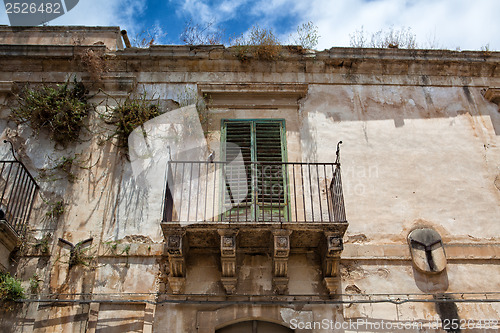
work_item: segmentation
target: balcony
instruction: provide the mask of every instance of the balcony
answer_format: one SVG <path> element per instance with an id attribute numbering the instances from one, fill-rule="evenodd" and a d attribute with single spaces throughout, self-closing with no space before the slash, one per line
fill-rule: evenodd
<path id="1" fill-rule="evenodd" d="M 294 162 L 270 163 L 249 162 L 239 165 L 233 165 L 229 162 L 170 161 L 168 165 L 168 175 L 162 223 L 184 226 L 207 225 L 214 224 L 228 226 L 257 225 L 273 225 L 277 227 L 305 224 L 321 224 L 346 223 L 340 168 L 339 163 L 298 163 Z"/>
<path id="2" fill-rule="evenodd" d="M 162 228 L 165 238 L 170 267 L 169 285 L 174 293 L 182 292 L 185 279 L 185 259 L 188 251 L 221 254 L 221 280 L 228 295 L 237 293 L 236 269 L 238 253 L 269 253 L 273 259 L 273 284 L 277 293 L 282 294 L 286 293 L 288 283 L 287 263 L 290 250 L 299 251 L 317 250 L 322 255 L 324 281 L 331 295 L 335 294 L 339 283 L 338 265 L 342 248 L 342 238 L 348 226 L 345 214 L 339 159 L 333 163 L 263 162 L 248 162 L 240 163 L 228 162 L 172 161 L 168 163 L 163 209 Z"/>
<path id="3" fill-rule="evenodd" d="M 34 179 L 23 164 L 15 158 L 13 149 L 11 150 L 15 160 L 0 160 L 0 252 L 2 255 L 0 258 L 0 269 L 6 269 L 8 265 L 8 255 L 19 243 L 22 237 L 25 235 L 31 211 L 38 187 Z"/>
<path id="4" fill-rule="evenodd" d="M 25 234 L 32 207 L 38 187 L 34 179 L 23 164 L 19 161 L 6 161 L 2 160 L 0 163 L 0 205 L 1 209 L 0 216 L 0 220 L 4 220 L 7 225 L 19 236 L 23 236 Z"/>

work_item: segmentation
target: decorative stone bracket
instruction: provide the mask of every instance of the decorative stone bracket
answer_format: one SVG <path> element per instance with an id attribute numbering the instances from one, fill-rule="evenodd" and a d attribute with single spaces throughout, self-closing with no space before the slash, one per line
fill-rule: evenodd
<path id="1" fill-rule="evenodd" d="M 14 250 L 15 247 L 19 245 L 21 240 L 20 238 L 7 221 L 2 219 L 0 222 L 0 271 L 7 271 L 10 265 L 9 260 L 10 253 Z"/>
<path id="2" fill-rule="evenodd" d="M 183 227 L 166 222 L 161 225 L 165 238 L 164 254 L 168 257 L 169 271 L 167 277 L 169 291 L 178 294 L 183 293 L 187 282 L 186 267 L 189 247 L 194 249 L 193 254 L 203 251 L 220 257 L 220 281 L 225 293 L 230 296 L 239 293 L 238 266 L 244 263 L 239 260 L 248 254 L 267 252 L 270 256 L 270 282 L 274 295 L 286 295 L 289 291 L 289 260 L 292 250 L 301 253 L 310 249 L 317 249 L 319 253 L 322 264 L 323 279 L 329 294 L 333 295 L 337 293 L 340 281 L 339 272 L 339 263 L 343 247 L 342 238 L 348 223 L 334 223 L 319 225 L 313 225 L 287 226 L 280 228 L 275 225 L 260 224 L 257 229 L 254 224 L 248 226 L 210 225 L 197 224 Z M 245 261 L 246 266 L 252 264 Z"/>
<path id="3" fill-rule="evenodd" d="M 13 83 L 12 81 L 0 81 L 0 104 L 4 104 L 6 101 L 7 96 L 12 93 L 14 84 Z"/>
<path id="4" fill-rule="evenodd" d="M 339 269 L 340 256 L 343 249 L 343 243 L 342 236 L 336 233 L 332 232 L 325 232 L 326 241 L 326 245 L 323 251 L 323 269 L 324 281 L 327 288 L 330 294 L 333 295 L 337 293 L 337 288 L 340 282 Z"/>
<path id="5" fill-rule="evenodd" d="M 0 81 L 0 94 L 8 94 L 12 92 L 13 85 L 13 81 Z"/>
<path id="6" fill-rule="evenodd" d="M 273 231 L 273 284 L 275 291 L 279 294 L 285 294 L 288 288 L 288 260 L 290 252 L 290 234 L 293 232 L 290 230 L 278 229 Z"/>
<path id="7" fill-rule="evenodd" d="M 500 110 L 500 88 L 489 88 L 484 91 L 483 96 L 489 101 L 498 105 L 499 107 L 499 112 Z"/>
<path id="8" fill-rule="evenodd" d="M 222 270 L 221 277 L 221 281 L 225 289 L 227 294 L 233 294 L 236 290 L 237 281 L 236 270 L 236 238 L 238 231 L 236 230 L 225 229 L 223 230 L 218 230 L 220 237 L 221 262 Z"/>
<path id="9" fill-rule="evenodd" d="M 168 235 L 167 240 L 166 248 L 169 260 L 170 272 L 168 279 L 169 284 L 171 289 L 174 294 L 179 294 L 184 290 L 186 274 L 185 261 L 186 249 L 184 237 L 184 232 L 176 232 Z"/>

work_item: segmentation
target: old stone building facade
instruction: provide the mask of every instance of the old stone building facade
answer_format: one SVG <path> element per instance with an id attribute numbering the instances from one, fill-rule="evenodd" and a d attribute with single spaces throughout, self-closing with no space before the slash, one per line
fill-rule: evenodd
<path id="1" fill-rule="evenodd" d="M 216 46 L 153 46 L 146 48 L 124 48 L 119 28 L 41 27 L 21 30 L 0 27 L 0 121 L 2 165 L 0 188 L 2 195 L 1 269 L 23 281 L 27 298 L 3 307 L 0 323 L 1 331 L 26 332 L 416 332 L 466 331 L 497 332 L 500 315 L 500 146 L 500 56 L 499 52 L 427 50 L 331 48 L 320 52 L 285 46 L 276 58 L 266 59 L 246 50 Z M 11 115 L 26 89 L 72 82 L 74 76 L 88 88 L 88 104 L 92 106 L 78 141 L 55 143 L 48 132 L 13 122 Z M 153 106 L 158 115 L 137 128 L 122 147 L 117 138 L 108 139 L 116 128 L 104 119 L 131 98 Z"/>

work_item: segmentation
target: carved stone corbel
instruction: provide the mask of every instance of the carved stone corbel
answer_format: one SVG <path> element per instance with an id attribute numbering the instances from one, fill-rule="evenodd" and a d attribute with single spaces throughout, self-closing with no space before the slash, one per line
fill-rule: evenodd
<path id="1" fill-rule="evenodd" d="M 498 105 L 499 107 L 498 111 L 500 112 L 500 88 L 488 88 L 483 92 L 483 96 L 489 101 Z"/>
<path id="2" fill-rule="evenodd" d="M 13 81 L 0 81 L 0 104 L 5 104 L 9 95 L 12 93 L 14 86 Z"/>
<path id="3" fill-rule="evenodd" d="M 340 282 L 339 269 L 340 256 L 343 249 L 343 241 L 341 236 L 333 232 L 325 232 L 326 241 L 326 245 L 323 252 L 323 269 L 324 281 L 327 288 L 330 294 L 333 295 L 337 293 L 337 288 Z"/>
<path id="4" fill-rule="evenodd" d="M 273 284 L 275 291 L 279 294 L 285 294 L 288 288 L 288 261 L 290 250 L 290 238 L 291 230 L 277 229 L 279 230 L 273 230 Z"/>
<path id="5" fill-rule="evenodd" d="M 179 294 L 184 290 L 186 274 L 185 261 L 186 249 L 183 238 L 184 234 L 185 233 L 179 232 L 177 233 L 169 234 L 167 237 L 167 242 L 166 247 L 169 260 L 170 272 L 168 279 L 169 284 L 171 289 L 174 294 Z"/>
<path id="6" fill-rule="evenodd" d="M 236 290 L 237 281 L 236 270 L 236 242 L 237 230 L 229 230 L 226 229 L 222 230 L 218 230 L 220 237 L 221 263 L 221 281 L 225 289 L 227 294 L 233 294 Z"/>

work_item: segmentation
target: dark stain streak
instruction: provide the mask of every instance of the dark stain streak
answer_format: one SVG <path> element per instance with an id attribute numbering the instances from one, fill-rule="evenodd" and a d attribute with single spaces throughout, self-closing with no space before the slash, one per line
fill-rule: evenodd
<path id="1" fill-rule="evenodd" d="M 460 325 L 460 318 L 458 314 L 458 309 L 456 303 L 452 301 L 452 297 L 445 295 L 435 295 L 436 301 L 435 305 L 437 313 L 440 317 L 443 329 L 447 332 L 457 333 L 461 332 Z"/>
<path id="2" fill-rule="evenodd" d="M 464 86 L 462 87 L 465 95 L 469 104 L 474 104 L 474 101 L 469 88 L 468 86 Z"/>

